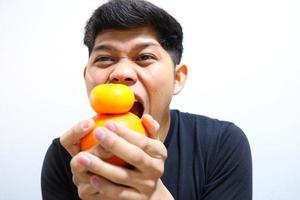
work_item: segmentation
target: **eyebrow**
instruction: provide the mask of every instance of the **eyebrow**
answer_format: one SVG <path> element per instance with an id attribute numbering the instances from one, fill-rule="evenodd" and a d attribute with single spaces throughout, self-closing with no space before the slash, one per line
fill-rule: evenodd
<path id="1" fill-rule="evenodd" d="M 114 51 L 118 49 L 112 45 L 108 44 L 99 44 L 101 45 L 96 45 L 93 49 L 93 51 L 102 51 L 100 50 Z M 134 46 L 132 49 L 136 50 L 137 49 L 144 49 L 152 46 L 157 47 L 159 46 L 159 44 L 151 42 L 147 42 L 143 43 L 140 43 Z"/>

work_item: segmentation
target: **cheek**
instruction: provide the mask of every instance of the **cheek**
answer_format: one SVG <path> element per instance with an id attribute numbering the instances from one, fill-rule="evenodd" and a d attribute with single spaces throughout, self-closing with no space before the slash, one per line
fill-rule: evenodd
<path id="1" fill-rule="evenodd" d="M 85 79 L 85 81 L 88 93 L 93 87 L 94 87 L 99 84 L 105 83 L 107 79 L 107 75 L 106 77 L 107 72 L 106 71 L 108 70 L 103 70 L 95 68 L 91 68 L 86 70 Z"/>
<path id="2" fill-rule="evenodd" d="M 163 110 L 168 108 L 173 95 L 174 85 L 174 75 L 173 68 L 171 69 L 169 65 L 169 69 L 166 65 L 164 66 L 159 66 L 151 70 L 151 72 L 147 73 L 147 83 L 144 84 L 147 89 L 151 104 L 151 110 L 155 112 L 160 112 Z"/>
<path id="3" fill-rule="evenodd" d="M 161 94 L 161 92 L 164 96 L 166 95 L 173 94 L 174 84 L 174 74 L 173 69 L 170 69 L 170 67 L 164 66 L 160 67 L 156 67 L 151 73 L 152 86 L 153 86 L 156 92 Z"/>

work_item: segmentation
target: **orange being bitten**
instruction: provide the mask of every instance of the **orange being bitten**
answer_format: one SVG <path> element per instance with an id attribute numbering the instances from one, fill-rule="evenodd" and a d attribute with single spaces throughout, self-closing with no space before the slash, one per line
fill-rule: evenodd
<path id="1" fill-rule="evenodd" d="M 93 118 L 95 122 L 95 128 L 103 126 L 107 123 L 105 122 L 112 120 L 124 125 L 138 133 L 146 134 L 145 130 L 141 122 L 141 119 L 133 113 L 129 112 L 134 103 L 134 95 L 132 91 L 128 86 L 121 84 L 103 84 L 99 85 L 92 89 L 90 96 L 90 102 L 92 107 L 98 114 Z M 83 151 L 89 149 L 98 143 L 93 133 L 93 130 L 83 138 L 82 137 L 80 146 Z M 106 161 L 113 164 L 121 166 L 129 166 L 126 162 L 115 156 L 113 156 L 106 160 Z"/>
<path id="2" fill-rule="evenodd" d="M 131 89 L 127 86 L 123 84 L 103 84 L 95 87 L 92 90 L 89 97 L 91 106 L 95 111 L 96 113 L 101 114 L 117 114 L 126 113 L 130 110 L 134 103 L 134 95 Z"/>

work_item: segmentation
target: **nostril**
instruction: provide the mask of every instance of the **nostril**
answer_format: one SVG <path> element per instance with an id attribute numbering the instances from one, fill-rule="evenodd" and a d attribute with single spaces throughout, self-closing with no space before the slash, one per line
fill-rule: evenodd
<path id="1" fill-rule="evenodd" d="M 116 83 L 120 81 L 116 78 L 114 78 L 110 81 L 113 83 Z"/>
<path id="2" fill-rule="evenodd" d="M 127 84 L 134 83 L 134 79 L 130 78 L 131 77 L 123 78 L 116 78 L 116 77 L 110 80 L 112 81 L 109 82 L 114 83 L 122 83 Z"/>

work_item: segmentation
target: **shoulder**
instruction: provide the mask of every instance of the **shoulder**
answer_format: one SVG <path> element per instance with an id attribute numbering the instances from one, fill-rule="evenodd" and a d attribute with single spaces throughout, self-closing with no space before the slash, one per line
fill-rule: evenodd
<path id="1" fill-rule="evenodd" d="M 175 126 L 179 124 L 181 126 L 188 129 L 193 129 L 194 134 L 200 134 L 205 137 L 214 138 L 216 139 L 220 137 L 224 137 L 226 138 L 229 136 L 236 138 L 244 138 L 246 137 L 244 133 L 241 128 L 238 127 L 238 126 L 231 122 L 217 119 L 202 115 L 184 112 L 182 112 L 178 110 L 172 110 L 171 113 L 171 117 L 174 122 L 173 125 Z"/>
<path id="2" fill-rule="evenodd" d="M 236 148 L 246 148 L 250 150 L 248 140 L 243 130 L 233 123 L 228 121 L 221 120 L 201 115 L 183 112 L 176 110 L 171 110 L 171 116 L 173 121 L 173 126 L 179 130 L 182 139 L 188 141 L 196 141 L 201 148 L 204 154 L 208 153 L 217 155 L 219 151 L 220 152 L 224 153 L 228 151 L 232 151 Z"/>

